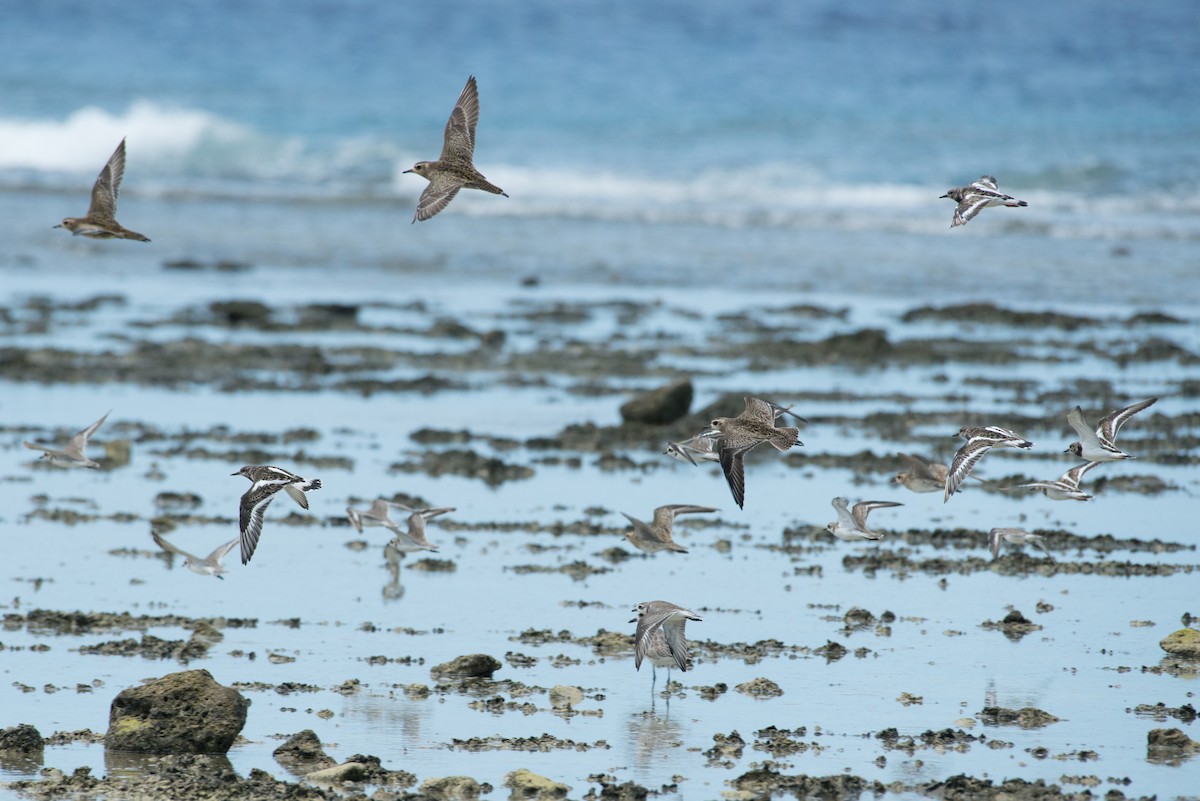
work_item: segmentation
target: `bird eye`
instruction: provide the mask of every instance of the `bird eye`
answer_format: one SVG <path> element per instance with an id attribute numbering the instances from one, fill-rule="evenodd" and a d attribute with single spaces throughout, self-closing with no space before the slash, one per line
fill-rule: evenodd
<path id="1" fill-rule="evenodd" d="M 717 420 L 713 420 L 712 422 L 712 426 L 716 427 L 719 423 L 719 421 Z"/>

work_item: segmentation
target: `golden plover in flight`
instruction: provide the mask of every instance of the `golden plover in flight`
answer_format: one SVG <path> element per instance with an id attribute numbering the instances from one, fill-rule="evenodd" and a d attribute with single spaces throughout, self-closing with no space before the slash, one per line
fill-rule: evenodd
<path id="1" fill-rule="evenodd" d="M 74 235 L 103 239 L 118 238 L 149 242 L 149 238 L 139 233 L 124 228 L 116 220 L 118 197 L 125 165 L 125 142 L 123 138 L 96 180 L 92 190 L 91 202 L 86 216 L 79 218 L 67 217 L 54 227 L 67 229 Z"/>
<path id="2" fill-rule="evenodd" d="M 477 189 L 508 197 L 504 191 L 491 183 L 474 167 L 473 160 L 476 129 L 479 117 L 479 103 L 476 79 L 470 75 L 445 126 L 443 150 L 437 161 L 420 161 L 404 173 L 415 173 L 427 179 L 429 184 L 422 193 L 412 222 L 427 220 L 442 211 L 462 188 Z"/>
<path id="3" fill-rule="evenodd" d="M 654 511 L 652 523 L 648 524 L 626 513 L 620 513 L 629 520 L 633 528 L 625 534 L 626 539 L 635 547 L 647 553 L 654 553 L 665 550 L 687 553 L 687 549 L 676 543 L 672 538 L 673 520 L 677 514 L 704 513 L 719 511 L 715 508 L 693 505 L 673 504 L 657 507 Z"/>
<path id="4" fill-rule="evenodd" d="M 740 508 L 744 508 L 744 457 L 746 453 L 764 442 L 768 442 L 779 451 L 786 451 L 794 445 L 800 444 L 798 427 L 775 427 L 777 405 L 764 400 L 752 397 L 745 397 L 745 410 L 736 418 L 718 418 L 712 421 L 712 427 L 704 435 L 718 439 L 715 448 L 734 499 Z"/>

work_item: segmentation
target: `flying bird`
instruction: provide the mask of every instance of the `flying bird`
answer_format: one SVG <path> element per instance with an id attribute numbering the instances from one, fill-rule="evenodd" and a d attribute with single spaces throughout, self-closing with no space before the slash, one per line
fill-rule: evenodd
<path id="1" fill-rule="evenodd" d="M 1115 446 L 1115 439 L 1122 426 L 1133 416 L 1154 404 L 1159 398 L 1151 398 L 1118 410 L 1111 412 L 1099 421 L 1094 431 L 1088 425 L 1083 417 L 1082 409 L 1078 406 L 1068 412 L 1067 421 L 1081 439 L 1070 444 L 1065 451 L 1091 462 L 1104 462 L 1134 458 Z"/>
<path id="2" fill-rule="evenodd" d="M 139 233 L 124 228 L 116 220 L 117 203 L 125 166 L 126 148 L 123 138 L 96 179 L 93 187 L 90 205 L 87 214 L 80 218 L 67 217 L 53 227 L 67 229 L 74 235 L 102 239 L 118 238 L 149 242 L 149 238 Z"/>
<path id="3" fill-rule="evenodd" d="M 86 451 L 90 438 L 106 420 L 111 411 L 89 426 L 75 434 L 61 450 L 23 440 L 23 444 L 27 449 L 42 451 L 41 459 L 47 461 L 54 466 L 66 468 L 81 468 L 98 469 L 100 465 L 86 456 Z"/>
<path id="4" fill-rule="evenodd" d="M 993 447 L 1009 447 L 1028 449 L 1034 444 L 1014 432 L 997 426 L 969 427 L 963 426 L 957 435 L 967 440 L 954 455 L 945 483 L 944 502 L 948 501 L 949 497 L 954 494 L 979 460 Z"/>
<path id="5" fill-rule="evenodd" d="M 950 189 L 941 198 L 953 199 L 957 204 L 951 227 L 963 225 L 977 215 L 986 207 L 993 206 L 1026 207 L 1029 203 L 1000 192 L 995 177 L 984 175 L 977 181 L 967 186 Z"/>
<path id="6" fill-rule="evenodd" d="M 279 491 L 284 490 L 302 509 L 309 509 L 305 491 L 320 489 L 322 485 L 319 479 L 307 480 L 282 468 L 266 465 L 252 465 L 243 467 L 232 475 L 240 475 L 250 480 L 253 485 L 241 496 L 240 509 L 240 538 L 242 563 L 247 564 L 255 552 L 262 529 L 265 510 Z"/>

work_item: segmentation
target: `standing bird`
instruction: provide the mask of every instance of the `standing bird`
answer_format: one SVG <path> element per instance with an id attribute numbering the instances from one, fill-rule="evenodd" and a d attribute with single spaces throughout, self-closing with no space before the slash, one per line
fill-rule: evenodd
<path id="1" fill-rule="evenodd" d="M 183 566 L 196 573 L 202 575 L 211 575 L 223 580 L 223 573 L 227 572 L 221 561 L 240 542 L 240 538 L 235 538 L 217 548 L 206 557 L 201 558 L 183 550 L 161 537 L 153 528 L 150 533 L 154 541 L 161 549 L 169 554 L 178 554 L 184 558 Z"/>
<path id="2" fill-rule="evenodd" d="M 42 459 L 57 467 L 70 468 L 77 467 L 81 468 L 98 469 L 100 465 L 86 456 L 86 450 L 90 438 L 106 420 L 111 410 L 98 420 L 84 429 L 76 433 L 62 450 L 56 449 L 23 440 L 23 444 L 27 449 L 43 451 Z"/>
<path id="3" fill-rule="evenodd" d="M 920 493 L 934 492 L 943 490 L 949 470 L 946 466 L 937 462 L 926 462 L 921 458 L 902 452 L 897 452 L 908 466 L 910 470 L 898 472 L 892 480 L 913 492 Z"/>
<path id="4" fill-rule="evenodd" d="M 1069 412 L 1067 418 L 1070 425 L 1077 433 L 1081 440 L 1072 443 L 1065 451 L 1092 462 L 1100 462 L 1115 461 L 1134 458 L 1115 446 L 1115 439 L 1122 425 L 1136 414 L 1154 404 L 1159 399 L 1155 397 L 1134 404 L 1123 409 L 1111 412 L 1100 420 L 1094 431 L 1088 425 L 1083 417 L 1082 410 L 1078 405 Z"/>
<path id="5" fill-rule="evenodd" d="M 654 553 L 665 550 L 687 553 L 687 549 L 674 542 L 672 535 L 674 517 L 679 514 L 715 512 L 716 508 L 692 505 L 673 504 L 661 506 L 656 508 L 650 525 L 624 512 L 620 513 L 629 520 L 633 528 L 625 534 L 626 539 L 635 547 L 647 553 Z"/>
<path id="6" fill-rule="evenodd" d="M 670 681 L 670 668 L 677 667 L 685 673 L 689 666 L 688 642 L 685 636 L 685 625 L 688 620 L 699 622 L 703 619 L 695 613 L 669 602 L 659 600 L 640 603 L 632 610 L 636 616 L 628 622 L 637 622 L 635 637 L 635 667 L 639 671 L 643 660 L 648 658 L 652 665 L 652 691 L 656 677 L 656 667 L 661 666 L 668 668 L 668 686 Z"/>
<path id="7" fill-rule="evenodd" d="M 1053 555 L 1049 552 L 1044 544 L 1044 536 L 1037 534 L 1031 533 L 1019 528 L 992 528 L 989 534 L 989 543 L 993 559 L 998 558 L 1002 542 L 1006 542 L 1013 545 L 1031 544 L 1043 551 L 1051 561 L 1055 561 Z"/>
<path id="8" fill-rule="evenodd" d="M 953 217 L 951 228 L 962 225 L 975 217 L 985 207 L 994 206 L 1025 207 L 1029 204 L 999 191 L 995 177 L 984 175 L 977 181 L 967 186 L 950 189 L 940 198 L 950 198 L 958 204 Z"/>
<path id="9" fill-rule="evenodd" d="M 438 546 L 431 544 L 426 537 L 426 524 L 428 520 L 443 514 L 456 511 L 455 507 L 443 507 L 415 510 L 400 504 L 391 504 L 395 507 L 411 513 L 408 518 L 408 528 L 406 532 L 393 528 L 396 534 L 387 546 L 402 554 L 423 551 L 438 551 Z"/>
<path id="10" fill-rule="evenodd" d="M 740 508 L 744 508 L 744 454 L 764 442 L 768 442 L 779 451 L 786 451 L 794 445 L 800 444 L 798 427 L 775 427 L 777 406 L 767 401 L 752 397 L 745 397 L 745 410 L 738 417 L 713 419 L 711 428 L 704 435 L 717 439 L 715 448 L 734 499 Z"/>
<path id="11" fill-rule="evenodd" d="M 1101 462 L 1085 462 L 1072 468 L 1055 480 L 1021 484 L 1007 489 L 1029 489 L 1042 491 L 1045 496 L 1052 500 L 1071 500 L 1084 501 L 1091 500 L 1093 496 L 1085 493 L 1079 488 L 1084 475 Z"/>
<path id="12" fill-rule="evenodd" d="M 319 479 L 307 480 L 293 473 L 274 466 L 264 465 L 245 466 L 231 475 L 241 475 L 252 481 L 252 486 L 242 495 L 240 503 L 240 538 L 242 563 L 247 565 L 254 553 L 262 530 L 264 513 L 278 491 L 282 489 L 304 510 L 309 508 L 304 491 L 320 489 L 322 485 Z"/>
<path id="13" fill-rule="evenodd" d="M 437 162 L 420 161 L 404 173 L 416 173 L 431 182 L 422 193 L 412 222 L 429 219 L 444 209 L 462 188 L 478 189 L 507 197 L 507 193 L 489 182 L 473 165 L 476 129 L 479 117 L 479 103 L 476 79 L 470 75 L 445 126 L 443 149 Z"/>
<path id="14" fill-rule="evenodd" d="M 904 505 L 896 502 L 876 501 L 865 501 L 857 503 L 848 511 L 848 499 L 841 497 L 832 499 L 832 505 L 838 514 L 838 520 L 829 524 L 826 529 L 838 539 L 846 541 L 871 540 L 883 539 L 883 535 L 873 531 L 867 525 L 867 517 L 872 510 L 880 508 L 898 507 Z"/>
<path id="15" fill-rule="evenodd" d="M 1014 432 L 997 426 L 971 427 L 963 426 L 957 435 L 968 441 L 954 454 L 945 483 L 944 502 L 948 501 L 949 497 L 954 494 L 979 460 L 993 447 L 1013 447 L 1027 450 L 1034 444 Z"/>
<path id="16" fill-rule="evenodd" d="M 93 187 L 90 205 L 86 216 L 79 218 L 68 217 L 53 228 L 65 228 L 77 236 L 81 235 L 99 239 L 118 238 L 149 242 L 149 238 L 141 234 L 124 228 L 115 219 L 119 192 L 125 165 L 125 140 L 123 139 L 99 174 Z"/>

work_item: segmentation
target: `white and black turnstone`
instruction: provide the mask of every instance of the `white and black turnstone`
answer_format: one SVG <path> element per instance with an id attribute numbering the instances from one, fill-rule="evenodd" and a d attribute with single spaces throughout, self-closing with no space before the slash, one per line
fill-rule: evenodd
<path id="1" fill-rule="evenodd" d="M 1101 419 L 1093 431 L 1083 418 L 1082 410 L 1078 405 L 1069 412 L 1067 418 L 1070 425 L 1077 433 L 1081 440 L 1070 444 L 1066 451 L 1091 462 L 1100 462 L 1115 461 L 1134 458 L 1115 446 L 1115 439 L 1123 424 L 1136 414 L 1154 404 L 1159 399 L 1154 397 L 1110 413 Z"/>
<path id="2" fill-rule="evenodd" d="M 993 447 L 1011 447 L 1023 449 L 1030 449 L 1033 443 L 1012 431 L 995 426 L 971 427 L 963 426 L 956 435 L 967 440 L 954 455 L 945 481 L 944 502 L 954 494 L 979 460 Z"/>
<path id="3" fill-rule="evenodd" d="M 240 538 L 242 563 L 247 565 L 255 551 L 262 529 L 265 510 L 279 491 L 284 490 L 302 509 L 309 509 L 305 491 L 320 489 L 322 485 L 319 479 L 308 480 L 279 467 L 267 465 L 245 466 L 231 475 L 241 475 L 250 480 L 253 485 L 241 496 L 240 509 Z"/>
<path id="4" fill-rule="evenodd" d="M 953 217 L 951 228 L 963 225 L 974 217 L 986 207 L 993 206 L 1026 207 L 1029 203 L 1000 192 L 995 177 L 984 175 L 977 181 L 967 186 L 950 189 L 940 198 L 950 198 L 958 204 Z"/>

